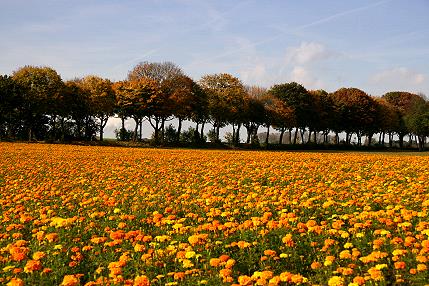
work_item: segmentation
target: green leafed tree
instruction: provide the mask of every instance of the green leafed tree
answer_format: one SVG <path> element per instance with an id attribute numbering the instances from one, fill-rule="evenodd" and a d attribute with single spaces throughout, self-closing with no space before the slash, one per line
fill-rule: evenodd
<path id="1" fill-rule="evenodd" d="M 16 137 L 19 133 L 21 124 L 20 119 L 22 114 L 20 108 L 22 105 L 22 98 L 18 86 L 10 76 L 5 75 L 0 77 L 0 139 L 7 138 L 11 139 Z"/>
<path id="2" fill-rule="evenodd" d="M 222 74 L 216 74 L 203 76 L 199 83 L 206 93 L 208 100 L 209 112 L 216 136 L 216 140 L 219 141 L 219 129 L 229 122 L 238 127 L 241 122 L 240 115 L 244 108 L 245 89 L 241 81 L 237 78 L 229 74 L 224 73 Z M 237 141 L 237 135 L 239 131 L 234 129 L 234 141 Z"/>
<path id="3" fill-rule="evenodd" d="M 400 148 L 403 148 L 404 143 L 403 145 L 404 137 L 411 132 L 407 127 L 405 122 L 405 118 L 409 115 L 412 110 L 414 106 L 419 105 L 424 103 L 424 98 L 419 95 L 408 92 L 400 91 L 392 91 L 394 92 L 389 92 L 383 95 L 382 98 L 391 105 L 396 108 L 400 115 L 400 123 L 398 126 L 397 130 L 395 130 L 399 138 L 399 142 Z"/>
<path id="4" fill-rule="evenodd" d="M 265 109 L 263 99 L 267 92 L 266 88 L 264 88 L 257 86 L 245 86 L 246 91 L 245 102 L 243 116 L 243 124 L 247 131 L 247 137 L 246 144 L 255 143 L 255 139 L 257 138 L 257 134 L 259 127 L 265 123 Z"/>
<path id="5" fill-rule="evenodd" d="M 34 130 L 38 127 L 42 127 L 45 114 L 50 116 L 49 120 L 51 125 L 51 129 L 55 130 L 56 116 L 60 113 L 59 100 L 63 86 L 62 80 L 59 74 L 53 69 L 49 67 L 26 66 L 19 69 L 13 73 L 12 77 L 19 86 L 22 93 L 23 102 L 22 106 L 24 114 L 24 124 L 28 132 L 28 139 L 32 140 L 35 134 L 39 133 L 40 135 L 41 130 Z"/>
<path id="6" fill-rule="evenodd" d="M 295 145 L 297 136 L 298 128 L 301 132 L 301 138 L 303 144 L 304 142 L 304 134 L 306 127 L 311 127 L 313 121 L 314 112 L 314 108 L 312 100 L 310 95 L 308 91 L 301 85 L 295 82 L 289 83 L 274 85 L 268 92 L 282 101 L 288 106 L 294 110 L 296 125 L 296 130 L 293 142 Z"/>
<path id="7" fill-rule="evenodd" d="M 418 100 L 420 101 L 415 101 L 413 106 L 409 110 L 405 118 L 405 123 L 409 131 L 413 133 L 416 137 L 417 144 L 420 151 L 424 150 L 426 139 L 429 135 L 429 102 L 422 101 Z M 421 97 L 423 100 L 425 98 Z"/>

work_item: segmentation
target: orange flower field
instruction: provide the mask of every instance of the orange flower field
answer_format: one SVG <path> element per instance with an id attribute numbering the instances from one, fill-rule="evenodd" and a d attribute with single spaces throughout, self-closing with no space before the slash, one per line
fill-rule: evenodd
<path id="1" fill-rule="evenodd" d="M 143 149 L 58 145 L 0 143 L 0 203 L 0 285 L 293 285 L 389 285 L 393 283 L 419 285 L 429 283 L 428 261 L 429 257 L 429 157 L 404 154 L 330 153 L 232 151 Z"/>

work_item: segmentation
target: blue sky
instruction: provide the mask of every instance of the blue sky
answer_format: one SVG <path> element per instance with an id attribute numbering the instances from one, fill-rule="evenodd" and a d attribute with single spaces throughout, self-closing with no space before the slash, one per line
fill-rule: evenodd
<path id="1" fill-rule="evenodd" d="M 339 1 L 232 1 L 174 0 L 132 1 L 4 0 L 0 0 L 0 33 L 2 37 L 0 44 L 0 74 L 10 74 L 23 65 L 48 65 L 57 70 L 64 80 L 94 74 L 114 80 L 122 80 L 139 61 L 172 61 L 181 67 L 188 75 L 197 80 L 204 74 L 227 72 L 239 77 L 245 84 L 269 87 L 273 84 L 294 81 L 301 83 L 308 89 L 323 89 L 333 91 L 341 87 L 357 87 L 372 95 L 378 96 L 388 91 L 403 90 L 429 95 L 429 0 Z"/>

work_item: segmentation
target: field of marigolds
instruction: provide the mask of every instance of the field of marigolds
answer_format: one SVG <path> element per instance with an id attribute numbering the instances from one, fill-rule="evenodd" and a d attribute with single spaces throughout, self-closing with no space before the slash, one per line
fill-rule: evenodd
<path id="1" fill-rule="evenodd" d="M 0 143 L 0 284 L 7 285 L 390 285 L 429 285 L 429 157 L 404 154 L 326 153 L 143 149 L 57 145 Z"/>

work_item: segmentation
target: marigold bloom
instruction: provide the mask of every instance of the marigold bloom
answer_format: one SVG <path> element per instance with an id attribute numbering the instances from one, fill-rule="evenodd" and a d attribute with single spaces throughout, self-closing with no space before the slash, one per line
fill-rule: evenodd
<path id="1" fill-rule="evenodd" d="M 238 277 L 239 286 L 240 285 L 244 285 L 249 286 L 247 285 L 252 285 L 252 278 L 246 275 L 242 275 Z"/>
<path id="2" fill-rule="evenodd" d="M 61 286 L 77 286 L 81 283 L 80 282 L 79 278 L 74 275 L 65 275 L 61 284 Z"/>
<path id="3" fill-rule="evenodd" d="M 343 286 L 345 282 L 343 278 L 339 276 L 332 276 L 328 281 L 328 285 L 331 286 Z"/>
<path id="4" fill-rule="evenodd" d="M 24 268 L 24 272 L 28 273 L 32 273 L 33 271 L 37 271 L 42 269 L 42 263 L 38 260 L 28 260 Z"/>
<path id="5" fill-rule="evenodd" d="M 23 286 L 25 285 L 23 280 L 22 280 L 19 278 L 12 278 L 7 284 L 7 286 Z"/>
<path id="6" fill-rule="evenodd" d="M 39 252 L 35 252 L 32 257 L 34 260 L 39 260 L 45 257 L 46 257 L 46 253 L 38 251 Z"/>
<path id="7" fill-rule="evenodd" d="M 143 275 L 135 277 L 133 284 L 133 286 L 149 286 L 150 284 L 150 282 L 147 276 Z"/>
<path id="8" fill-rule="evenodd" d="M 210 259 L 210 263 L 209 261 L 210 266 L 214 267 L 218 267 L 220 265 L 221 261 L 219 258 L 214 258 Z"/>

